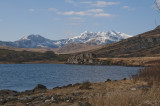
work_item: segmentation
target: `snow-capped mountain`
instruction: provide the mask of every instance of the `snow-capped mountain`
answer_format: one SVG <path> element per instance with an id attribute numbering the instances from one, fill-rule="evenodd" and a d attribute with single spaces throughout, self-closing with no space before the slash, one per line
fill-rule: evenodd
<path id="1" fill-rule="evenodd" d="M 84 32 L 78 36 L 67 39 L 55 40 L 51 40 L 43 37 L 39 35 L 31 35 L 25 36 L 22 38 L 16 41 L 12 42 L 6 42 L 0 41 L 0 45 L 3 46 L 8 46 L 24 48 L 57 48 L 65 46 L 66 44 L 75 43 L 84 43 L 98 45 L 104 45 L 117 42 L 123 39 L 125 39 L 131 37 L 131 35 L 128 35 L 124 33 L 114 31 L 110 31 L 106 33 L 107 32 L 99 32 L 97 33 L 86 31 Z"/>
<path id="2" fill-rule="evenodd" d="M 125 39 L 131 37 L 131 35 L 128 35 L 124 33 L 113 31 L 109 31 L 108 33 L 104 32 L 93 33 L 93 32 L 86 31 L 79 36 L 74 37 L 69 39 L 68 42 L 69 43 L 86 43 L 98 45 L 104 45 L 117 42 L 123 39 Z"/>

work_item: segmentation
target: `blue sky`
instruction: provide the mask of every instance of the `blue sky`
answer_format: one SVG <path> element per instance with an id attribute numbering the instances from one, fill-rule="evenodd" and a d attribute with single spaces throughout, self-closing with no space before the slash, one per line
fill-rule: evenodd
<path id="1" fill-rule="evenodd" d="M 160 25 L 160 13 L 157 12 L 154 6 L 154 0 L 0 0 L 0 40 L 7 41 L 12 41 L 17 40 L 26 35 L 33 34 L 39 34 L 45 37 L 53 40 L 72 37 L 78 35 L 86 30 L 93 32 L 106 31 L 113 30 L 126 33 L 131 35 L 135 35 L 152 29 L 156 27 L 155 20 Z"/>

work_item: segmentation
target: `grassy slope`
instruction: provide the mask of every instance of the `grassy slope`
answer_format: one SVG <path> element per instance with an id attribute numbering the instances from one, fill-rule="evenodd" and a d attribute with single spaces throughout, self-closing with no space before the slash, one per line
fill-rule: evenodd
<path id="1" fill-rule="evenodd" d="M 68 58 L 69 55 L 61 55 L 53 54 L 55 53 L 51 51 L 47 51 L 43 53 L 39 52 L 35 52 L 23 51 L 17 51 L 4 49 L 0 49 L 0 63 L 54 63 L 54 62 L 58 63 L 65 62 Z"/>
<path id="2" fill-rule="evenodd" d="M 154 30 L 138 35 L 134 37 L 128 38 L 130 39 L 123 40 L 119 42 L 112 44 L 106 46 L 102 48 L 95 51 L 91 51 L 97 55 L 97 57 L 140 57 L 151 56 L 155 56 L 160 54 L 160 29 L 155 29 L 157 30 Z"/>

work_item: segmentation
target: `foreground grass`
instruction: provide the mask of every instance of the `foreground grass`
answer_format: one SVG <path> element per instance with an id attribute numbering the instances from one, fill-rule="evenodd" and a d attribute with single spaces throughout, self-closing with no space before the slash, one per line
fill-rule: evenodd
<path id="1" fill-rule="evenodd" d="M 141 85 L 136 87 L 135 85 L 134 88 L 131 88 L 132 91 L 129 90 L 124 92 L 122 91 L 111 92 L 104 96 L 102 96 L 102 95 L 98 97 L 90 98 L 89 101 L 91 104 L 95 104 L 92 106 L 160 106 L 160 64 L 157 64 L 151 67 L 148 67 L 144 69 L 140 70 L 139 74 L 133 76 L 133 78 L 131 79 L 133 82 L 135 84 L 140 81 L 144 81 L 148 84 L 144 85 L 143 84 Z"/>
<path id="2" fill-rule="evenodd" d="M 140 90 L 132 92 L 113 92 L 104 97 L 104 96 L 97 97 L 89 99 L 89 101 L 91 104 L 95 104 L 92 106 L 160 106 L 160 101 L 159 103 L 160 97 L 160 88 L 153 88 L 155 87 L 151 88 L 150 90 L 146 91 Z"/>

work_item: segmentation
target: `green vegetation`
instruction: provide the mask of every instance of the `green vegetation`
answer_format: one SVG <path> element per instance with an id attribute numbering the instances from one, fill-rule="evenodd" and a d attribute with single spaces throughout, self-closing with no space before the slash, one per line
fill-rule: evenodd
<path id="1" fill-rule="evenodd" d="M 110 65 L 111 61 L 112 60 L 105 60 L 104 63 L 104 65 Z"/>
<path id="2" fill-rule="evenodd" d="M 69 56 L 70 55 L 58 55 L 56 54 L 52 51 L 47 51 L 44 53 L 37 52 L 23 51 L 17 51 L 4 49 L 0 49 L 0 62 L 8 62 L 21 63 L 26 62 L 41 61 L 45 61 L 49 60 L 58 61 L 66 61 Z"/>

